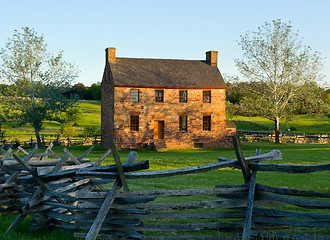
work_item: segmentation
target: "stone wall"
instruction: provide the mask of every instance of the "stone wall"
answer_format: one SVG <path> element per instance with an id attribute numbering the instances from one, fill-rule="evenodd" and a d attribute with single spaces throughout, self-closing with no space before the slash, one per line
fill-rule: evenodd
<path id="1" fill-rule="evenodd" d="M 109 148 L 109 140 L 114 137 L 114 87 L 113 77 L 111 73 L 109 63 L 107 63 L 105 67 L 104 73 L 101 86 L 101 144 L 103 148 Z"/>
<path id="2" fill-rule="evenodd" d="M 142 145 L 163 144 L 163 147 L 170 148 L 189 148 L 198 147 L 211 148 L 222 147 L 231 145 L 231 139 L 228 135 L 232 135 L 232 131 L 227 131 L 225 121 L 225 89 L 211 89 L 211 103 L 203 103 L 203 89 L 187 89 L 188 93 L 188 103 L 179 103 L 179 89 L 164 89 L 164 103 L 155 103 L 155 92 L 156 88 L 139 88 L 139 102 L 130 102 L 130 88 L 120 87 L 115 87 L 114 96 L 115 96 L 114 113 L 114 138 L 119 148 L 132 148 L 141 147 Z M 164 139 L 154 139 L 154 135 L 155 121 L 164 121 Z M 139 115 L 139 131 L 130 131 L 130 115 Z M 203 115 L 211 115 L 211 131 L 203 131 Z M 187 127 L 187 131 L 179 131 L 179 116 L 187 116 L 188 122 Z"/>

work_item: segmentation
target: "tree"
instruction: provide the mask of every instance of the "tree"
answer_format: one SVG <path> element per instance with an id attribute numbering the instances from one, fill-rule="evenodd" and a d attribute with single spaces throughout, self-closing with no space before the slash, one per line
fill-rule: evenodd
<path id="1" fill-rule="evenodd" d="M 266 23 L 254 32 L 250 31 L 240 37 L 239 45 L 243 52 L 243 57 L 236 60 L 236 64 L 242 75 L 246 78 L 253 81 L 255 84 L 250 90 L 257 94 L 255 101 L 250 102 L 249 107 L 260 110 L 260 115 L 274 121 L 275 129 L 275 141 L 279 143 L 279 128 L 280 120 L 293 111 L 293 102 L 298 96 L 302 88 L 312 82 L 318 82 L 323 77 L 320 73 L 320 68 L 322 65 L 322 59 L 319 53 L 312 51 L 309 46 L 303 46 L 301 41 L 297 33 L 293 31 L 291 26 L 278 20 L 271 23 Z"/>
<path id="2" fill-rule="evenodd" d="M 89 90 L 88 87 L 84 86 L 84 84 L 82 83 L 77 83 L 71 87 L 65 94 L 67 95 L 65 96 L 77 95 L 81 99 L 89 100 L 92 99 L 92 95 Z"/>
<path id="3" fill-rule="evenodd" d="M 61 51 L 57 56 L 47 53 L 43 36 L 38 36 L 35 30 L 27 27 L 23 27 L 21 32 L 15 31 L 13 36 L 0 51 L 0 76 L 3 81 L 14 84 L 15 88 L 9 91 L 2 91 L 2 96 L 0 100 L 5 108 L 9 110 L 12 118 L 18 123 L 23 124 L 29 123 L 33 126 L 39 147 L 41 146 L 40 131 L 45 120 L 52 120 L 52 116 L 56 116 L 59 111 L 64 112 L 76 106 L 76 99 L 72 98 L 68 98 L 64 96 L 66 89 L 70 87 L 71 82 L 77 77 L 78 71 L 74 65 L 63 60 L 63 54 Z"/>
<path id="4" fill-rule="evenodd" d="M 101 98 L 101 84 L 99 81 L 98 83 L 94 83 L 90 86 L 92 87 L 89 87 L 89 91 L 91 92 L 92 98 L 94 100 L 100 100 Z"/>

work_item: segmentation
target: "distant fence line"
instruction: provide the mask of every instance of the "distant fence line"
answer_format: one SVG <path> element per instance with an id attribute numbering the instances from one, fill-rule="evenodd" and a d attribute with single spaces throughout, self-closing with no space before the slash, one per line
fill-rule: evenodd
<path id="1" fill-rule="evenodd" d="M 280 142 L 283 143 L 318 143 L 323 144 L 330 143 L 330 134 L 295 134 L 281 133 L 280 136 Z M 242 141 L 251 142 L 275 142 L 275 135 L 273 132 L 263 131 L 253 131 L 241 130 L 237 130 L 237 133 L 242 133 L 241 135 L 241 139 Z"/>
<path id="2" fill-rule="evenodd" d="M 41 141 L 42 147 L 48 147 L 52 142 L 54 146 L 64 146 L 85 145 L 91 145 L 100 144 L 101 142 L 101 136 L 97 136 L 92 138 L 78 139 L 58 139 L 51 138 L 47 139 L 43 137 L 42 136 Z M 0 141 L 0 146 L 3 146 L 4 150 L 5 149 L 13 148 L 16 149 L 20 146 L 24 148 L 32 148 L 36 146 L 37 144 L 37 140 L 32 138 L 29 140 L 22 141 L 17 139 L 13 141 L 9 141 L 3 140 L 5 141 Z"/>
<path id="3" fill-rule="evenodd" d="M 330 134 L 294 134 L 280 133 L 280 143 L 316 143 L 325 144 L 330 143 Z M 66 139 L 46 138 L 42 137 L 41 142 L 43 147 L 48 147 L 52 141 L 54 146 L 63 146 L 86 145 L 96 145 L 101 143 L 101 136 L 96 136 L 92 138 L 78 139 Z M 241 130 L 237 129 L 236 132 L 241 134 L 241 141 L 250 142 L 275 142 L 275 133 L 268 131 L 255 131 Z M 32 148 L 37 145 L 37 141 L 31 137 L 31 139 L 23 141 L 17 139 L 13 141 L 0 141 L 0 145 L 5 149 L 13 148 L 16 149 L 20 146 L 24 148 Z"/>

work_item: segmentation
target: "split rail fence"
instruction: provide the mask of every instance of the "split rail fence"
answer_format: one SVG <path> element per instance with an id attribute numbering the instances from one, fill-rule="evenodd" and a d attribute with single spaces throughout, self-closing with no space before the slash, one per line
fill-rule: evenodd
<path id="1" fill-rule="evenodd" d="M 281 133 L 280 136 L 280 142 L 283 143 L 315 143 L 326 144 L 330 143 L 330 134 L 295 134 Z M 242 130 L 238 130 L 236 131 L 242 133 L 242 138 L 241 136 L 242 141 L 251 142 L 275 142 L 275 133 L 271 132 L 263 131 L 252 131 Z"/>
<path id="2" fill-rule="evenodd" d="M 111 147 L 97 162 L 91 163 L 85 158 L 91 148 L 81 156 L 76 158 L 67 150 L 61 159 L 49 149 L 45 152 L 54 157 L 53 163 L 46 166 L 33 165 L 36 148 L 21 159 L 15 152 L 11 160 L 7 151 L 1 162 L 2 180 L 0 196 L 2 200 L 4 193 L 8 198 L 14 199 L 19 203 L 7 208 L 7 211 L 19 210 L 19 215 L 7 231 L 14 230 L 27 214 L 33 214 L 32 225 L 34 229 L 52 225 L 74 231 L 75 237 L 87 239 L 114 239 L 119 238 L 140 239 L 248 239 L 259 237 L 278 239 L 329 239 L 329 236 L 297 234 L 286 228 L 293 227 L 330 227 L 330 213 L 320 213 L 319 209 L 327 211 L 330 207 L 330 193 L 326 192 L 308 191 L 268 186 L 257 183 L 257 172 L 262 171 L 277 171 L 291 173 L 305 173 L 330 170 L 330 164 L 316 165 L 291 165 L 258 163 L 265 161 L 281 160 L 281 151 L 275 150 L 262 155 L 257 151 L 255 156 L 245 158 L 240 147 L 239 138 L 236 134 L 233 138 L 237 159 L 228 159 L 219 157 L 218 162 L 200 166 L 160 171 L 139 171 L 149 169 L 149 161 L 136 162 L 137 152 L 131 152 L 123 165 L 113 140 L 110 143 Z M 150 179 L 205 172 L 226 167 L 239 168 L 242 172 L 245 184 L 241 185 L 220 185 L 207 189 L 179 189 L 130 191 L 126 179 Z M 102 161 L 112 152 L 116 164 L 101 166 Z M 285 210 L 286 205 L 296 205 L 299 210 Z M 112 187 L 109 191 L 103 187 L 107 183 L 112 183 Z M 13 201 L 2 202 L 3 206 L 10 206 Z M 286 232 L 274 231 L 285 228 Z M 164 197 L 165 201 L 157 200 Z"/>

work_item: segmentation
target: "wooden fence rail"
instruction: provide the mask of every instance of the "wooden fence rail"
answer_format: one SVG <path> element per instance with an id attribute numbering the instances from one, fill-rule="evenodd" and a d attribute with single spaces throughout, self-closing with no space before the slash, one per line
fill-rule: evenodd
<path id="1" fill-rule="evenodd" d="M 110 149 L 94 164 L 85 159 L 89 151 L 76 159 L 67 149 L 62 158 L 49 159 L 52 163 L 45 166 L 31 165 L 35 150 L 22 159 L 14 155 L 15 160 L 9 160 L 9 150 L 1 162 L 2 175 L 1 194 L 6 194 L 19 203 L 13 206 L 11 210 L 18 210 L 20 214 L 8 230 L 14 230 L 27 214 L 33 214 L 32 224 L 34 229 L 52 225 L 74 231 L 76 237 L 88 239 L 114 239 L 118 238 L 141 239 L 247 239 L 258 237 L 280 239 L 329 239 L 329 236 L 306 235 L 294 234 L 287 228 L 294 227 L 330 227 L 329 201 L 330 193 L 269 186 L 259 184 L 257 176 L 259 171 L 277 171 L 295 174 L 329 170 L 330 164 L 304 166 L 258 163 L 266 161 L 281 159 L 281 151 L 275 150 L 262 155 L 256 150 L 256 156 L 245 157 L 240 147 L 239 138 L 236 134 L 233 138 L 237 159 L 228 159 L 219 157 L 218 162 L 199 166 L 159 171 L 143 171 L 149 168 L 149 161 L 136 162 L 137 155 L 134 151 L 130 153 L 123 165 L 113 141 Z M 204 172 L 220 169 L 225 167 L 240 168 L 246 184 L 240 185 L 225 185 L 211 186 L 207 189 L 169 189 L 130 191 L 126 179 L 149 179 Z M 112 152 L 116 164 L 101 166 L 102 160 Z M 102 184 L 113 183 L 111 190 L 105 189 Z M 287 206 L 296 206 L 289 208 L 294 210 L 287 210 Z M 284 228 L 285 232 L 275 231 Z M 2 204 L 9 204 L 4 199 Z"/>
<path id="2" fill-rule="evenodd" d="M 280 136 L 280 142 L 283 143 L 316 143 L 325 144 L 330 143 L 330 134 L 303 134 L 285 133 L 281 133 Z M 265 131 L 255 131 L 239 130 L 235 130 L 239 133 L 241 133 L 241 139 L 242 141 L 251 142 L 274 142 L 275 140 L 275 135 L 273 132 Z"/>
<path id="3" fill-rule="evenodd" d="M 51 144 L 54 146 L 64 146 L 85 145 L 96 145 L 101 143 L 101 139 L 100 136 L 97 136 L 93 138 L 87 138 L 83 139 L 83 138 L 62 139 L 56 138 L 42 138 L 41 140 L 41 144 L 43 147 L 47 147 Z M 31 139 L 29 140 L 19 140 L 19 139 L 11 141 L 0 141 L 0 146 L 4 149 L 8 149 L 10 148 L 17 149 L 19 146 L 23 148 L 32 148 L 36 146 L 37 145 L 37 141 L 31 137 Z"/>

